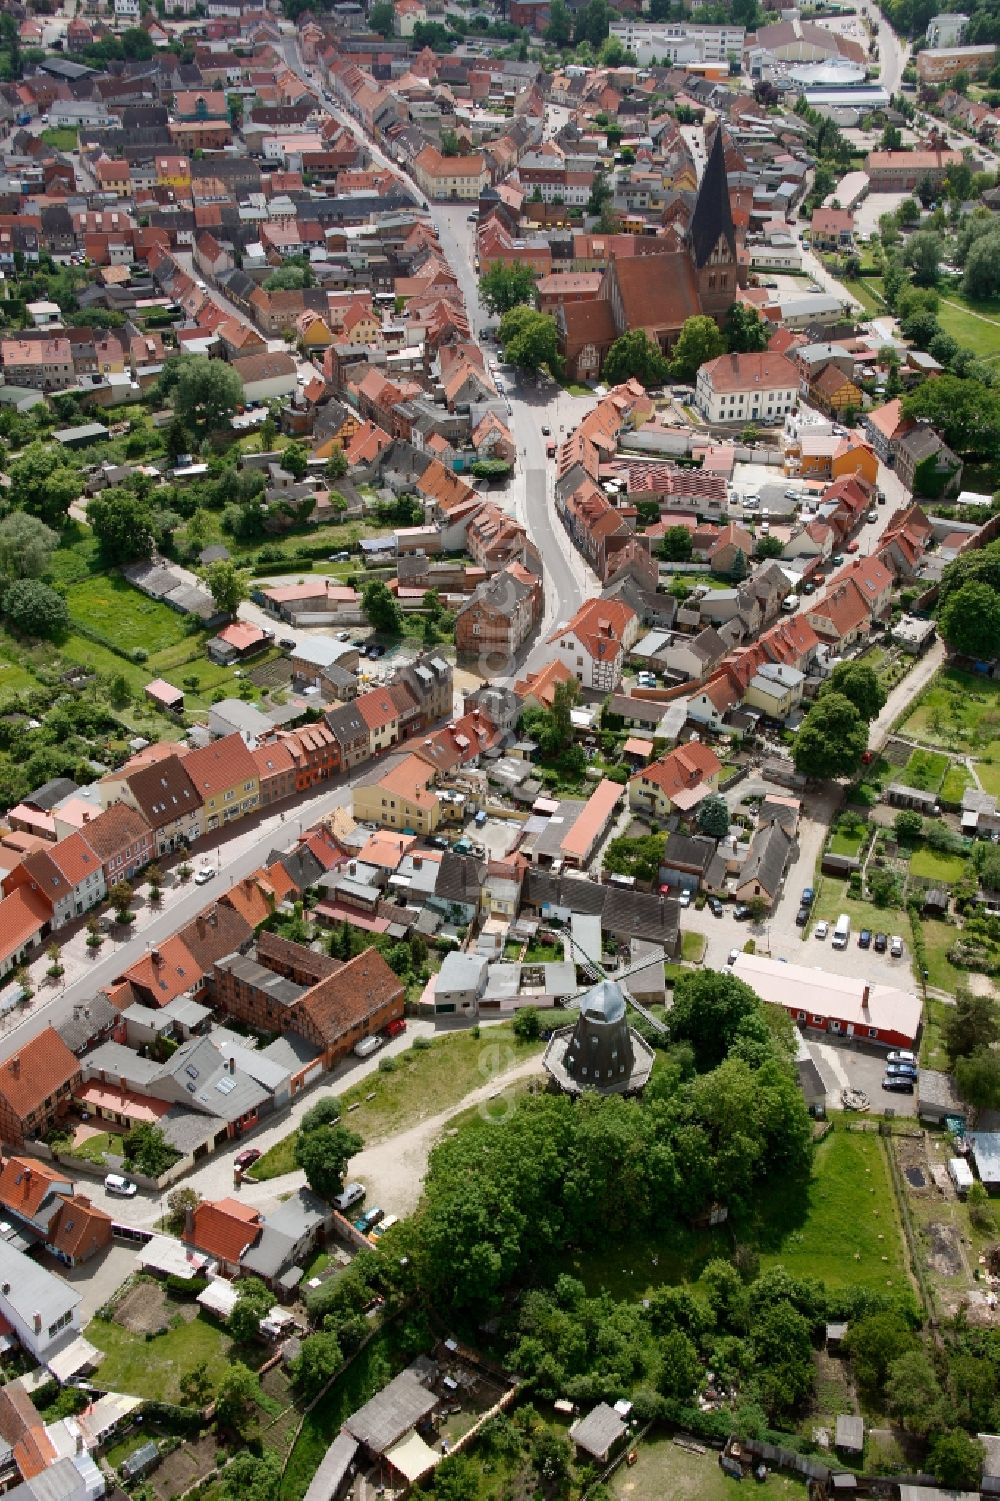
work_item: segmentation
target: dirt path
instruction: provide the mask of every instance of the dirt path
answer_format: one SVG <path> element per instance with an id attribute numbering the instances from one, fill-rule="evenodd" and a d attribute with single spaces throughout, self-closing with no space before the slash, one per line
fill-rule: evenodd
<path id="1" fill-rule="evenodd" d="M 379 1204 L 385 1211 L 402 1217 L 413 1212 L 419 1199 L 430 1153 L 448 1122 L 461 1113 L 503 1094 L 509 1086 L 542 1072 L 542 1057 L 540 1053 L 467 1094 L 458 1104 L 364 1150 L 351 1160 L 350 1177 L 362 1180 L 367 1186 L 367 1204 Z M 242 1201 L 262 1209 L 270 1208 L 304 1182 L 304 1175 L 297 1171 L 258 1185 L 246 1185 L 240 1195 Z"/>

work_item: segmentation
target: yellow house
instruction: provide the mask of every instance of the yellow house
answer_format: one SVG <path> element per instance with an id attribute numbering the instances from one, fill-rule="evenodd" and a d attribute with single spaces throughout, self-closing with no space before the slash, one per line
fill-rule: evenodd
<path id="1" fill-rule="evenodd" d="M 721 763 L 713 751 L 701 742 L 690 742 L 673 750 L 670 754 L 642 769 L 631 778 L 629 785 L 629 801 L 632 808 L 665 820 L 675 807 L 681 812 L 688 812 L 711 791 L 716 790 L 721 770 Z"/>
<path id="2" fill-rule="evenodd" d="M 874 449 L 869 445 L 851 436 L 842 440 L 831 461 L 831 471 L 833 480 L 854 475 L 858 475 L 872 486 L 876 486 L 878 479 L 878 459 Z"/>
<path id="3" fill-rule="evenodd" d="M 191 173 L 189 160 L 186 156 L 170 154 L 155 157 L 156 185 L 182 191 L 191 189 Z"/>
<path id="4" fill-rule="evenodd" d="M 296 321 L 296 328 L 303 351 L 324 350 L 334 342 L 334 336 L 325 319 L 321 315 L 307 309 Z"/>
<path id="5" fill-rule="evenodd" d="M 312 458 L 327 459 L 337 450 L 346 450 L 360 427 L 358 416 L 352 409 L 340 406 L 338 402 L 329 402 L 317 411 Z"/>
<path id="6" fill-rule="evenodd" d="M 435 831 L 441 819 L 441 808 L 437 795 L 429 788 L 435 774 L 433 768 L 414 753 L 401 753 L 387 759 L 371 772 L 366 780 L 355 786 L 352 797 L 352 810 L 356 821 L 373 823 L 381 827 L 427 835 Z"/>
<path id="7" fill-rule="evenodd" d="M 782 721 L 803 701 L 805 675 L 797 669 L 783 664 L 766 663 L 749 683 L 744 696 L 744 707 L 756 707 L 772 719 Z"/>
<path id="8" fill-rule="evenodd" d="M 205 832 L 209 832 L 234 821 L 256 810 L 260 803 L 260 787 L 257 763 L 237 731 L 191 752 L 184 758 L 184 768 L 202 799 L 203 805 L 202 821 Z"/>
<path id="9" fill-rule="evenodd" d="M 821 371 L 810 387 L 810 395 L 817 405 L 832 414 L 843 412 L 849 408 L 860 410 L 863 405 L 863 394 L 857 385 L 832 363 Z"/>

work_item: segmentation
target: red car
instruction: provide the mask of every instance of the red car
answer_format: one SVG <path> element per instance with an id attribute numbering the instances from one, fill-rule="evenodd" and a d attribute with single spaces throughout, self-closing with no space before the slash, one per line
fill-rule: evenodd
<path id="1" fill-rule="evenodd" d="M 242 1171 L 251 1166 L 260 1158 L 262 1154 L 260 1150 L 255 1148 L 247 1148 L 237 1154 L 234 1161 L 235 1166 Z"/>
<path id="2" fill-rule="evenodd" d="M 385 1029 L 387 1037 L 391 1039 L 405 1032 L 407 1024 L 405 1019 L 400 1018 L 389 1023 Z"/>
<path id="3" fill-rule="evenodd" d="M 859 542 L 856 540 L 850 540 L 846 546 L 846 551 L 849 553 L 856 553 L 859 549 Z"/>

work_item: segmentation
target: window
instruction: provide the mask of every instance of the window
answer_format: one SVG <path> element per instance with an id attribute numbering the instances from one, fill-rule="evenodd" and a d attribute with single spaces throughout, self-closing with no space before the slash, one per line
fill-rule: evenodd
<path id="1" fill-rule="evenodd" d="M 812 1019 L 812 1024 L 818 1026 L 822 1026 L 824 1022 L 824 1018 L 821 1016 L 814 1015 Z"/>

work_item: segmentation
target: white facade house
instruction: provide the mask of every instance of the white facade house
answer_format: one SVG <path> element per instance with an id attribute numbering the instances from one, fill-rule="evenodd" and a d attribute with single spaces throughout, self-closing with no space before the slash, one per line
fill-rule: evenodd
<path id="1" fill-rule="evenodd" d="M 930 49 L 939 49 L 957 46 L 963 41 L 970 17 L 961 13 L 942 13 L 932 18 L 928 23 L 926 29 L 926 46 Z"/>
<path id="2" fill-rule="evenodd" d="M 626 655 L 638 638 L 641 628 L 639 617 L 631 608 L 618 601 L 599 598 L 586 601 L 572 619 L 560 627 L 549 639 L 555 655 L 584 688 L 600 692 L 614 691 L 620 683 Z"/>
<path id="3" fill-rule="evenodd" d="M 50 1272 L 6 1241 L 0 1240 L 0 1313 L 24 1348 L 41 1364 L 46 1364 L 55 1349 L 79 1331 L 81 1294 L 67 1282 Z"/>
<path id="4" fill-rule="evenodd" d="M 140 5 L 139 0 L 114 0 L 114 13 L 116 19 L 127 21 L 138 21 L 140 16 Z"/>
<path id="5" fill-rule="evenodd" d="M 730 56 L 742 58 L 745 36 L 744 27 L 723 25 L 696 25 L 689 21 L 650 23 L 631 16 L 625 16 L 611 22 L 610 36 L 618 39 L 627 50 L 635 54 L 639 66 L 645 67 L 654 62 L 726 62 Z"/>
<path id="6" fill-rule="evenodd" d="M 766 352 L 760 353 L 722 355 L 699 368 L 696 385 L 696 404 L 703 417 L 713 423 L 779 422 L 798 402 L 798 381 L 795 367 L 785 356 Z"/>

